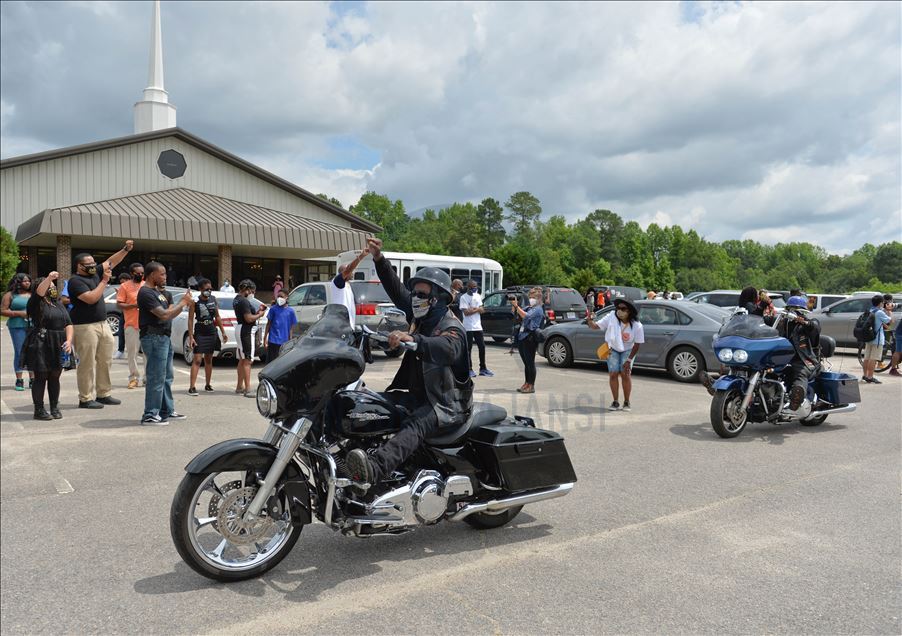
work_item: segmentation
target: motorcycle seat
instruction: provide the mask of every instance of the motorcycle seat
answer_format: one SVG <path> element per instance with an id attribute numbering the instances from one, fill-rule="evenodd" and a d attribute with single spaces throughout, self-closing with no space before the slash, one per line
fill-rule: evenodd
<path id="1" fill-rule="evenodd" d="M 433 446 L 446 446 L 454 444 L 466 436 L 470 429 L 485 425 L 497 423 L 507 418 L 507 412 L 504 408 L 489 403 L 477 402 L 473 404 L 470 417 L 464 424 L 438 433 L 426 439 L 426 443 Z"/>

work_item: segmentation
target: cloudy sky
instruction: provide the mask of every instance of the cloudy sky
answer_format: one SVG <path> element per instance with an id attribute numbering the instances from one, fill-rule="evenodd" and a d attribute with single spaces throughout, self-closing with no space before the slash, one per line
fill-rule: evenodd
<path id="1" fill-rule="evenodd" d="M 402 199 L 408 210 L 529 190 L 541 199 L 545 211 L 575 219 L 596 208 L 610 208 L 628 219 L 694 228 L 711 239 L 751 238 L 766 242 L 806 239 L 838 253 L 902 237 L 900 4 L 895 2 L 624 3 L 318 3 L 162 2 L 165 80 L 180 126 L 315 192 L 328 192 L 349 206 L 367 189 Z M 151 2 L 5 2 L 0 3 L 0 150 L 5 157 L 131 134 L 132 106 L 147 83 Z"/>

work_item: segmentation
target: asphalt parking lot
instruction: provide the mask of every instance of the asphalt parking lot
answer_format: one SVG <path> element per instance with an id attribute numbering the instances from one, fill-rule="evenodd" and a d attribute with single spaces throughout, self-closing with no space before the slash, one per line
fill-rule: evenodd
<path id="1" fill-rule="evenodd" d="M 252 400 L 234 396 L 235 364 L 216 364 L 213 395 L 187 396 L 187 367 L 176 358 L 176 408 L 190 417 L 167 427 L 139 427 L 144 391 L 126 389 L 126 362 L 114 361 L 114 393 L 124 404 L 97 412 L 78 410 L 74 371 L 63 376 L 63 420 L 42 423 L 31 419 L 30 394 L 13 392 L 9 335 L 2 336 L 2 424 L 0 428 L 0 553 L 0 625 L 3 633 L 496 633 L 902 633 L 900 586 L 900 415 L 902 383 L 885 375 L 883 386 L 862 386 L 863 403 L 856 413 L 832 416 L 821 427 L 750 425 L 736 440 L 719 440 L 708 423 L 709 398 L 701 386 L 677 384 L 662 373 L 636 371 L 632 413 L 604 413 L 602 406 L 610 401 L 606 375 L 595 364 L 557 371 L 540 360 L 536 395 L 522 396 L 514 391 L 523 381 L 520 361 L 505 346 L 489 345 L 489 364 L 497 377 L 477 379 L 478 395 L 563 433 L 580 481 L 570 496 L 529 506 L 506 528 L 484 531 L 448 522 L 396 537 L 349 539 L 318 525 L 307 526 L 292 553 L 276 569 L 256 580 L 224 586 L 198 576 L 181 562 L 169 538 L 169 505 L 187 460 L 205 447 L 231 437 L 260 436 L 266 427 Z M 365 376 L 373 389 L 386 387 L 399 361 L 379 358 Z M 833 366 L 856 373 L 854 358 L 838 356 Z"/>

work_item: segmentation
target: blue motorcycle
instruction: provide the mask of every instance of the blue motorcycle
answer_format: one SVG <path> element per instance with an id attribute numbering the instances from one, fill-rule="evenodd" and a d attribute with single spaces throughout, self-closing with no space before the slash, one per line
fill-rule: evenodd
<path id="1" fill-rule="evenodd" d="M 832 338 L 821 336 L 818 354 L 820 368 L 809 380 L 806 398 L 797 410 L 789 409 L 789 382 L 787 376 L 791 370 L 790 363 L 795 354 L 793 344 L 779 333 L 780 321 L 795 320 L 794 315 L 787 313 L 781 314 L 774 326 L 768 326 L 761 317 L 739 310 L 721 329 L 712 342 L 718 359 L 730 369 L 730 373 L 722 376 L 714 383 L 715 394 L 711 405 L 710 416 L 713 429 L 722 438 L 736 437 L 749 422 L 765 422 L 773 424 L 797 422 L 804 426 L 817 426 L 823 423 L 830 413 L 853 412 L 860 401 L 860 394 L 857 376 L 824 370 L 824 360 L 834 353 L 835 343 Z"/>

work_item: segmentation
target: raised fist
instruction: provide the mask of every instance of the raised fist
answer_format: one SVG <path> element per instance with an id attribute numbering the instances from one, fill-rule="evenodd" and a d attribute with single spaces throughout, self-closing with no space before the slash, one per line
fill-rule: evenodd
<path id="1" fill-rule="evenodd" d="M 134 241 L 132 240 L 127 240 L 125 243 L 124 249 L 128 252 L 129 252 L 133 249 L 134 245 Z"/>
<path id="2" fill-rule="evenodd" d="M 47 278 L 52 282 L 55 281 L 59 279 L 59 273 L 56 271 L 52 271 L 48 274 Z"/>

